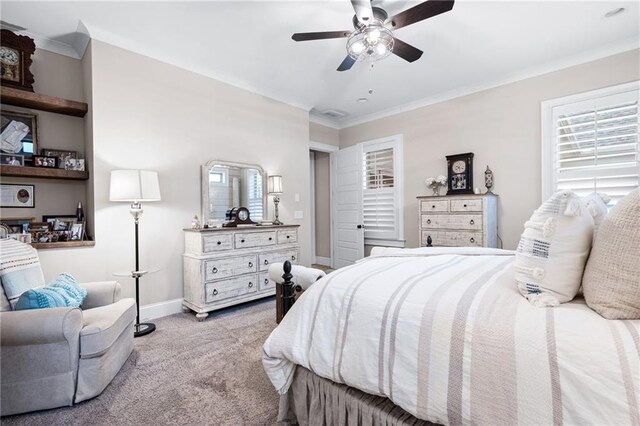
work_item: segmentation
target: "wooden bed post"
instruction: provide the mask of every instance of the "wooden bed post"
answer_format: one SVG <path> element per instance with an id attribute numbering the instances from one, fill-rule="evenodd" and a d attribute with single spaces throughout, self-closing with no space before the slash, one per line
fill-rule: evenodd
<path id="1" fill-rule="evenodd" d="M 284 281 L 282 285 L 282 294 L 283 316 L 285 315 L 292 306 L 294 302 L 294 296 L 295 286 L 293 282 L 291 281 L 293 277 L 291 273 L 292 266 L 290 261 L 286 260 L 283 266 L 284 273 L 282 277 Z"/>

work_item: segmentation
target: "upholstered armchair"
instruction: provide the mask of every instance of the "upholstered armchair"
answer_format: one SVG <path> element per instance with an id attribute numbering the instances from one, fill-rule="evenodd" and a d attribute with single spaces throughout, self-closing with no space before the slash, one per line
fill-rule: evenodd
<path id="1" fill-rule="evenodd" d="M 81 284 L 88 294 L 81 308 L 55 308 L 12 311 L 4 287 L 0 286 L 0 363 L 1 391 L 0 412 L 2 416 L 71 405 L 98 396 L 116 375 L 133 350 L 133 326 L 136 314 L 135 301 L 130 298 L 121 299 L 121 287 L 116 281 Z"/>

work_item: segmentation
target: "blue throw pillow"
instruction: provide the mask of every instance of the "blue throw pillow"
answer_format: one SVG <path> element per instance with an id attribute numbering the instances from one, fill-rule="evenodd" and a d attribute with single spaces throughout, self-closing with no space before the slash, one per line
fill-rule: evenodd
<path id="1" fill-rule="evenodd" d="M 76 280 L 70 274 L 64 273 L 59 275 L 53 282 L 46 286 L 25 291 L 19 298 L 13 310 L 41 309 L 43 308 L 66 307 L 79 307 L 83 302 L 87 295 L 87 291 L 79 286 Z"/>

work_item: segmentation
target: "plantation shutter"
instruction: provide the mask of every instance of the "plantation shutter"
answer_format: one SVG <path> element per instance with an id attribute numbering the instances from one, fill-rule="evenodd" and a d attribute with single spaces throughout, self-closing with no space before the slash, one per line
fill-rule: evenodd
<path id="1" fill-rule="evenodd" d="M 399 239 L 399 226 L 397 202 L 398 198 L 398 189 L 396 175 L 396 149 L 393 143 L 384 143 L 363 146 L 363 211 L 364 233 L 365 239 L 380 239 L 395 240 Z"/>
<path id="2" fill-rule="evenodd" d="M 263 220 L 263 185 L 261 173 L 255 170 L 248 170 L 248 208 L 250 212 L 252 220 Z"/>
<path id="3" fill-rule="evenodd" d="M 611 206 L 639 185 L 640 169 L 640 157 L 638 143 L 638 90 L 626 92 L 560 106 L 553 108 L 554 141 L 552 142 L 553 190 L 570 189 L 582 197 L 596 191 L 611 196 Z"/>

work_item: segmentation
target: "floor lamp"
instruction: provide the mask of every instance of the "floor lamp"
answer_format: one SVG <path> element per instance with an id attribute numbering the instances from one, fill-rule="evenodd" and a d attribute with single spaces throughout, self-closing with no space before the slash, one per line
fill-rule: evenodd
<path id="1" fill-rule="evenodd" d="M 155 330 L 155 325 L 151 323 L 140 323 L 140 317 L 139 308 L 140 304 L 139 297 L 139 279 L 148 272 L 140 270 L 139 259 L 139 237 L 138 230 L 139 220 L 143 213 L 141 202 L 161 201 L 161 198 L 157 173 L 153 171 L 137 170 L 115 170 L 111 172 L 110 189 L 110 201 L 121 202 L 130 202 L 130 212 L 134 219 L 135 227 L 135 270 L 131 272 L 131 277 L 135 279 L 136 301 L 136 305 L 137 313 L 134 333 L 134 337 L 143 336 L 152 332 Z"/>

